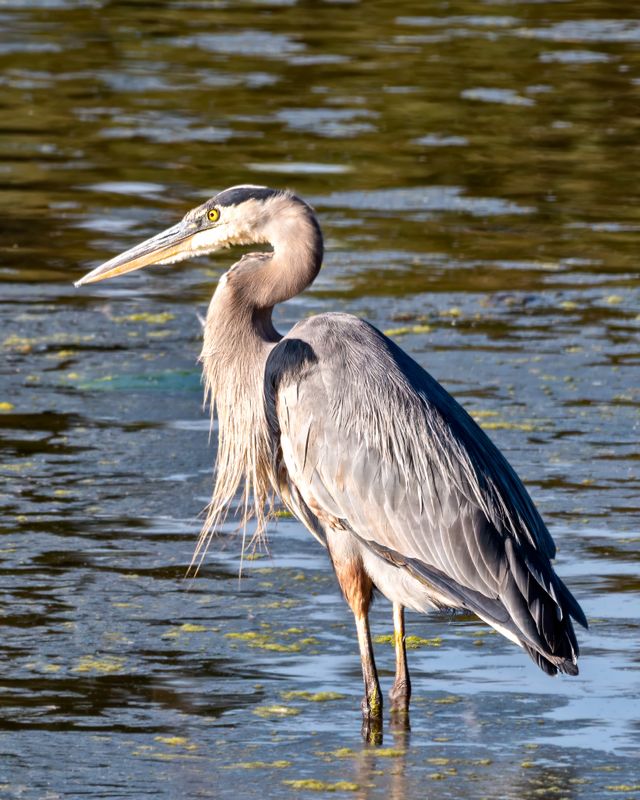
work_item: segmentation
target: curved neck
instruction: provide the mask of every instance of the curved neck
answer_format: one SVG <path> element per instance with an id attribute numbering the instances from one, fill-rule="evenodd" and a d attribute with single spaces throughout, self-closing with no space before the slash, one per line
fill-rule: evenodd
<path id="1" fill-rule="evenodd" d="M 312 283 L 320 270 L 323 254 L 323 240 L 319 226 L 310 207 L 299 200 L 282 210 L 275 208 L 259 239 L 273 246 L 273 253 L 254 253 L 246 255 L 229 270 L 220 281 L 212 299 L 207 318 L 205 333 L 205 346 L 217 339 L 215 349 L 219 348 L 225 337 L 240 356 L 247 354 L 247 337 L 269 343 L 277 341 L 281 338 L 273 326 L 271 316 L 273 307 L 299 294 Z M 241 340 L 246 353 L 237 347 Z"/>
<path id="2" fill-rule="evenodd" d="M 299 201 L 285 212 L 276 214 L 272 225 L 267 227 L 265 237 L 273 247 L 273 254 L 263 262 L 263 268 L 256 271 L 246 286 L 254 308 L 259 309 L 268 309 L 297 295 L 310 285 L 316 277 L 320 269 L 323 255 L 323 238 L 317 221 L 310 207 Z"/>

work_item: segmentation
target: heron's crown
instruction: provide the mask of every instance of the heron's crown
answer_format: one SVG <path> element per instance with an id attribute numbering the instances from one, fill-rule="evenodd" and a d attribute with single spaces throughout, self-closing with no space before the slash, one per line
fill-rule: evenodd
<path id="1" fill-rule="evenodd" d="M 254 200 L 263 202 L 269 199 L 285 194 L 284 190 L 272 189 L 264 186 L 252 185 L 249 184 L 230 187 L 216 195 L 213 199 L 213 203 L 217 206 L 222 207 L 237 206 L 249 200 Z"/>

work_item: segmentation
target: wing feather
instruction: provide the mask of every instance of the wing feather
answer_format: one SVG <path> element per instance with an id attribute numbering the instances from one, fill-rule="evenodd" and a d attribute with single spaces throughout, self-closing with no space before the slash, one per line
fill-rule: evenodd
<path id="1" fill-rule="evenodd" d="M 437 589 L 455 605 L 468 608 L 490 622 L 508 629 L 546 670 L 574 671 L 578 650 L 569 615 L 586 624 L 581 608 L 554 572 L 549 559 L 555 555 L 555 545 L 526 490 L 509 464 L 480 428 L 431 376 L 372 326 L 347 315 L 329 313 L 301 323 L 271 351 L 266 374 L 266 398 L 274 434 L 280 437 L 284 459 L 292 479 L 308 506 L 339 522 L 376 554 Z"/>

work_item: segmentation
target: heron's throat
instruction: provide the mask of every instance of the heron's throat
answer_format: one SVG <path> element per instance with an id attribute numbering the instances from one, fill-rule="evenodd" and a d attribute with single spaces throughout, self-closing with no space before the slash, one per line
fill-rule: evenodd
<path id="1" fill-rule="evenodd" d="M 255 516 L 257 523 L 256 535 L 259 539 L 264 530 L 265 512 L 272 486 L 272 449 L 263 400 L 263 375 L 270 344 L 257 335 L 246 319 L 244 330 L 238 327 L 225 329 L 224 323 L 211 312 L 216 309 L 213 301 L 205 324 L 203 352 L 201 356 L 206 399 L 210 404 L 212 430 L 215 416 L 218 424 L 217 449 L 213 493 L 196 553 L 202 556 L 209 540 L 235 503 L 240 511 L 244 527 L 251 516 Z"/>

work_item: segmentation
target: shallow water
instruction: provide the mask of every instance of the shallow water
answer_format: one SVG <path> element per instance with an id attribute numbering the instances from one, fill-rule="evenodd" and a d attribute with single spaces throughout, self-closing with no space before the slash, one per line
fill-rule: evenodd
<path id="1" fill-rule="evenodd" d="M 640 798 L 639 657 L 639 457 L 638 96 L 640 84 L 640 26 L 628 3 L 472 2 L 434 5 L 415 2 L 86 2 L 10 0 L 0 3 L 0 384 L 1 498 L 0 795 L 7 798 L 292 797 L 312 793 L 362 797 Z M 382 749 L 362 744 L 359 733 L 360 670 L 353 624 L 322 551 L 294 519 L 279 519 L 270 528 L 270 553 L 246 560 L 238 583 L 240 543 L 229 525 L 195 580 L 184 580 L 210 486 L 213 457 L 196 361 L 202 314 L 217 278 L 236 254 L 143 272 L 77 291 L 70 284 L 92 266 L 170 224 L 213 192 L 239 181 L 291 186 L 315 205 L 327 238 L 325 266 L 313 288 L 276 311 L 281 330 L 309 313 L 347 309 L 390 333 L 475 414 L 524 478 L 559 544 L 558 569 L 585 608 L 592 628 L 581 632 L 581 676 L 550 680 L 513 646 L 471 618 L 409 616 L 409 634 L 425 639 L 410 654 L 414 693 L 410 734 L 385 729 Z M 393 649 L 382 640 L 375 646 L 385 688 L 392 682 Z M 380 599 L 372 615 L 376 637 L 391 633 L 390 608 Z"/>

